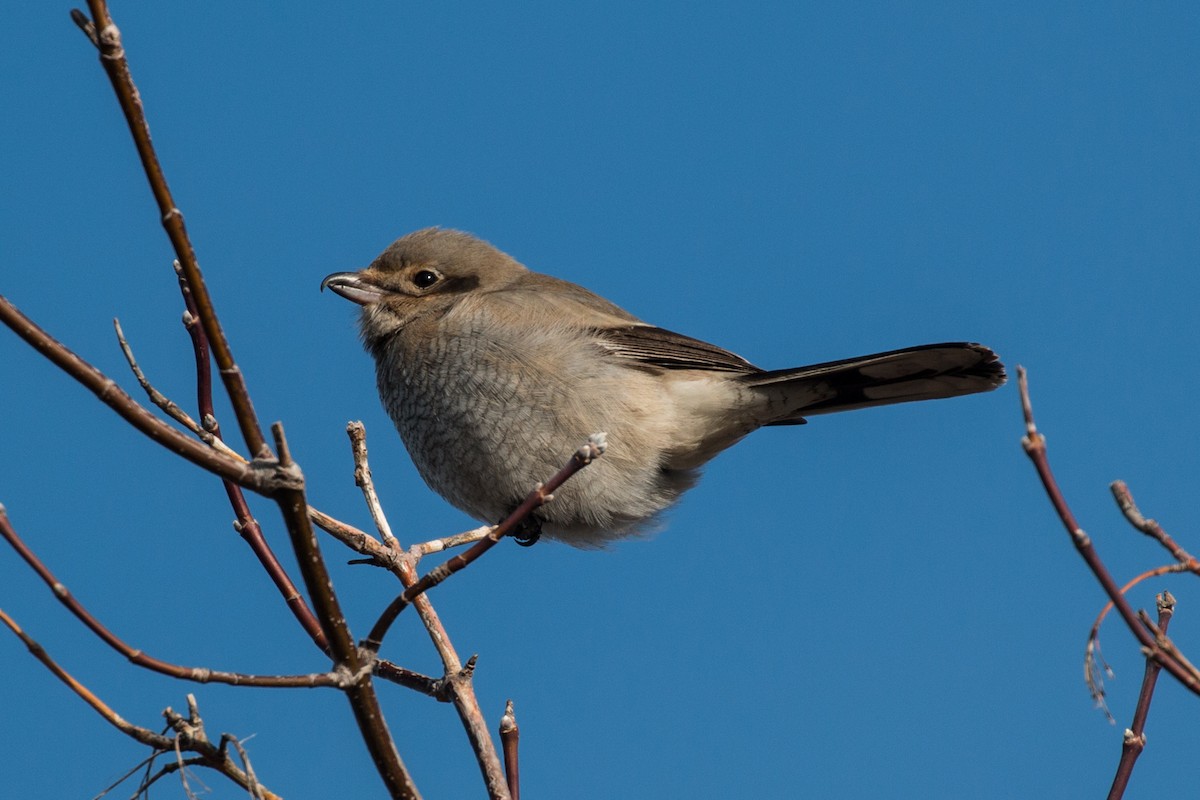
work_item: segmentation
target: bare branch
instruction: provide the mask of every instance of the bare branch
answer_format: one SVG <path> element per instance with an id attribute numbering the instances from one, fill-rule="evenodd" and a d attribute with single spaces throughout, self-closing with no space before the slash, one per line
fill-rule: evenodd
<path id="1" fill-rule="evenodd" d="M 506 702 L 506 708 L 499 725 L 499 729 L 504 755 L 505 770 L 510 794 L 513 800 L 520 800 L 519 759 L 519 728 L 515 717 L 513 701 L 511 699 Z"/>
<path id="2" fill-rule="evenodd" d="M 1170 640 L 1158 641 L 1147 626 L 1141 622 L 1123 595 L 1097 553 L 1090 539 L 1080 526 L 1068 505 L 1051 471 L 1046 451 L 1045 437 L 1038 433 L 1035 424 L 1028 389 L 1027 374 L 1023 367 L 1017 367 L 1021 401 L 1027 434 L 1022 438 L 1022 445 L 1026 453 L 1034 464 L 1045 491 L 1076 548 L 1132 633 L 1142 645 L 1145 652 L 1192 692 L 1200 696 L 1200 673 L 1172 655 L 1164 645 Z"/>
<path id="3" fill-rule="evenodd" d="M 1110 484 L 1110 490 L 1123 514 L 1133 527 L 1159 542 L 1186 569 L 1200 574 L 1200 563 L 1170 537 L 1155 520 L 1146 518 L 1140 512 L 1125 482 L 1119 480 Z"/>
<path id="4" fill-rule="evenodd" d="M 218 452 L 166 423 L 136 402 L 112 380 L 52 337 L 22 313 L 4 296 L 0 295 L 0 320 L 41 354 L 94 394 L 135 428 L 154 441 L 199 467 L 257 493 L 270 496 L 279 490 L 283 481 L 271 460 L 242 461 Z"/>
<path id="5" fill-rule="evenodd" d="M 346 430 L 351 442 L 353 458 L 355 466 L 355 484 L 361 488 L 370 513 L 383 542 L 388 547 L 395 548 L 399 546 L 387 520 L 375 489 L 368 461 L 365 428 L 360 420 L 348 423 Z"/>
<path id="6" fill-rule="evenodd" d="M 1100 627 L 1113 605 L 1111 601 L 1106 603 L 1094 622 L 1088 636 L 1088 642 L 1085 652 L 1085 679 L 1094 702 L 1104 713 L 1110 723 L 1115 724 L 1115 719 L 1107 707 L 1104 679 L 1113 677 L 1113 671 L 1102 658 L 1099 642 Z M 1178 563 L 1161 566 L 1140 574 L 1121 587 L 1120 591 L 1123 596 L 1134 587 L 1148 579 L 1166 574 L 1188 571 L 1187 565 Z"/>
<path id="7" fill-rule="evenodd" d="M 121 640 L 89 612 L 54 575 L 19 536 L 13 527 L 4 507 L 0 505 L 0 534 L 46 584 L 61 603 L 99 638 L 134 664 L 158 673 L 193 682 L 281 688 L 333 686 L 338 688 L 344 684 L 343 677 L 335 673 L 322 673 L 302 675 L 256 675 L 177 665 L 153 657 Z"/>
<path id="8" fill-rule="evenodd" d="M 159 752 L 170 752 L 178 746 L 199 755 L 204 766 L 211 768 L 223 774 L 245 789 L 249 784 L 246 774 L 231 761 L 205 740 L 190 739 L 182 744 L 177 737 L 171 738 L 126 721 L 102 700 L 55 662 L 40 644 L 21 629 L 7 613 L 0 609 L 0 622 L 10 629 L 26 646 L 32 655 L 90 706 L 104 719 L 123 733 Z M 274 794 L 263 790 L 263 799 L 278 798 Z"/>
<path id="9" fill-rule="evenodd" d="M 498 543 L 500 539 L 509 534 L 537 508 L 553 499 L 553 492 L 572 476 L 603 454 L 606 444 L 604 434 L 593 434 L 585 445 L 579 448 L 564 467 L 543 485 L 536 487 L 509 517 L 466 552 L 455 556 L 432 570 L 404 592 L 383 612 L 363 644 L 364 648 L 374 651 L 378 650 L 383 638 L 396 618 L 414 599 L 472 563 Z"/>
<path id="10" fill-rule="evenodd" d="M 1123 738 L 1122 753 L 1107 800 L 1120 800 L 1128 784 L 1135 763 L 1145 747 L 1146 740 L 1144 729 L 1157 679 L 1161 666 L 1155 659 L 1147 657 L 1143 680 L 1133 719 Z M 1165 633 L 1173 614 L 1176 600 L 1168 591 L 1157 595 L 1156 602 L 1158 614 L 1157 633 L 1165 638 Z"/>
<path id="11" fill-rule="evenodd" d="M 218 437 L 203 428 L 177 404 L 158 390 L 149 382 L 139 365 L 125 336 L 118 319 L 114 318 L 113 323 L 119 345 L 136 379 L 146 393 L 151 402 L 194 434 L 208 445 L 232 457 L 245 461 L 246 459 L 230 448 Z"/>
<path id="12" fill-rule="evenodd" d="M 370 657 L 355 646 L 309 518 L 300 468 L 292 461 L 282 424 L 277 422 L 271 427 L 280 457 L 280 469 L 295 474 L 295 488 L 279 493 L 274 497 L 285 522 L 308 594 L 312 600 L 314 610 L 329 643 L 331 653 L 338 666 L 355 678 L 345 691 L 368 751 L 393 798 L 417 798 L 419 794 L 401 759 L 385 722 L 371 678 Z"/>
<path id="13" fill-rule="evenodd" d="M 198 313 L 249 451 L 256 458 L 269 457 L 262 431 L 255 415 L 246 385 L 218 319 L 185 227 L 182 212 L 176 207 L 151 139 L 140 95 L 133 81 L 119 32 L 110 15 L 105 0 L 88 0 L 95 36 L 93 40 L 100 52 L 100 61 L 112 85 L 124 115 L 160 213 L 161 221 L 179 260 L 182 272 L 193 294 Z M 87 33 L 87 26 L 73 13 L 73 17 Z"/>
<path id="14" fill-rule="evenodd" d="M 492 800 L 506 800 L 508 793 L 500 762 L 472 684 L 474 656 L 463 666 L 440 619 L 428 598 L 422 594 L 413 604 L 443 664 L 444 676 L 437 686 L 436 697 L 449 700 L 454 704 L 472 747 L 489 795 Z M 357 551 L 369 556 L 372 563 L 386 567 L 395 574 L 406 588 L 413 586 L 418 580 L 415 566 L 417 558 L 399 549 L 399 542 L 392 536 L 391 547 L 366 533 L 334 519 L 309 506 L 308 512 L 313 521 Z M 356 484 L 365 477 L 367 485 L 371 485 L 369 469 L 366 463 L 365 428 L 355 431 L 353 422 L 347 429 L 356 466 L 355 475 Z M 378 524 L 383 519 L 382 536 L 390 535 L 381 507 L 370 511 Z M 390 676 L 390 662 L 380 660 L 375 663 L 375 673 Z M 369 507 L 379 500 L 363 491 Z"/>

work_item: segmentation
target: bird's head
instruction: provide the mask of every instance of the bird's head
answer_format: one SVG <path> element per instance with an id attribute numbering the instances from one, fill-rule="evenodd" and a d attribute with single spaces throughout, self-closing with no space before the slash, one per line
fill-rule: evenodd
<path id="1" fill-rule="evenodd" d="M 394 242 L 362 271 L 334 273 L 325 277 L 320 285 L 362 306 L 360 325 L 364 342 L 369 349 L 414 320 L 429 315 L 442 316 L 465 298 L 482 293 L 501 290 L 529 273 L 524 266 L 488 243 L 466 233 L 450 229 L 428 228 L 408 234 Z"/>

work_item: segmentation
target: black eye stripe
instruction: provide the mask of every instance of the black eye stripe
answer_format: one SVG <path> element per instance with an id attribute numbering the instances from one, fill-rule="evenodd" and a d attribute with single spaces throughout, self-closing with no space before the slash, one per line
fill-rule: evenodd
<path id="1" fill-rule="evenodd" d="M 418 271 L 414 274 L 412 279 L 414 284 L 419 288 L 425 289 L 430 287 L 437 283 L 441 280 L 441 275 L 431 270 L 427 270 L 423 269 Z"/>

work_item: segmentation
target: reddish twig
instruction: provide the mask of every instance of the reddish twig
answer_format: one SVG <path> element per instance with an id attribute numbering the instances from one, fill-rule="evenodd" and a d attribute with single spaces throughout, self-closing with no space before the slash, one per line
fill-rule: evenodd
<path id="1" fill-rule="evenodd" d="M 1190 691 L 1200 696 L 1200 673 L 1173 655 L 1176 649 L 1164 636 L 1160 642 L 1147 626 L 1141 622 L 1098 555 L 1090 539 L 1080 526 L 1062 494 L 1050 468 L 1046 451 L 1045 437 L 1038 432 L 1034 420 L 1028 389 L 1027 374 L 1023 367 L 1018 367 L 1020 395 L 1026 430 L 1021 446 L 1034 464 L 1045 491 L 1074 545 L 1132 633 L 1142 646 L 1145 653 L 1157 662 Z"/>
<path id="2" fill-rule="evenodd" d="M 0 534 L 51 590 L 59 601 L 100 639 L 136 665 L 169 676 L 194 682 L 281 688 L 342 686 L 345 677 L 335 673 L 319 673 L 303 675 L 254 675 L 178 665 L 155 658 L 127 644 L 108 629 L 83 606 L 32 551 L 15 531 L 4 507 L 0 504 Z"/>
<path id="3" fill-rule="evenodd" d="M 1100 627 L 1113 605 L 1111 601 L 1106 603 L 1090 630 L 1085 655 L 1085 680 L 1093 699 L 1105 714 L 1110 723 L 1116 722 L 1108 708 L 1105 698 L 1104 680 L 1106 676 L 1111 678 L 1114 674 L 1102 657 L 1099 642 Z M 1147 579 L 1177 572 L 1187 571 L 1187 564 L 1171 564 L 1161 566 L 1140 574 L 1121 587 L 1120 591 L 1124 596 L 1134 587 Z"/>
<path id="4" fill-rule="evenodd" d="M 159 160 L 153 146 L 139 92 L 134 84 L 118 30 L 111 17 L 105 0 L 88 0 L 91 21 L 78 11 L 72 11 L 72 17 L 98 49 L 101 63 L 111 83 L 133 138 L 136 149 L 159 210 L 161 221 L 179 260 L 182 272 L 193 294 L 198 313 L 249 452 L 256 458 L 267 457 L 266 441 L 254 411 L 243 376 L 236 363 L 217 316 L 186 229 L 182 213 L 175 204 Z"/>
<path id="5" fill-rule="evenodd" d="M 114 325 L 120 346 L 137 380 L 153 403 L 207 444 L 232 457 L 245 460 L 222 441 L 219 425 L 214 415 L 206 340 L 203 330 L 196 324 L 191 312 L 195 304 L 181 276 L 181 287 L 188 309 L 184 316 L 184 323 L 191 337 L 196 362 L 199 412 L 204 423 L 203 427 L 160 391 L 147 379 L 138 363 L 118 321 L 114 319 Z M 301 626 L 323 652 L 328 653 L 328 644 L 318 622 L 301 594 L 266 541 L 258 522 L 251 513 L 242 489 L 230 481 L 222 478 L 223 486 L 235 515 L 234 529 L 250 547 Z"/>
<path id="6" fill-rule="evenodd" d="M 1132 722 L 1123 737 L 1122 753 L 1107 800 L 1120 800 L 1123 796 L 1136 761 L 1144 749 L 1146 741 L 1144 729 L 1156 683 L 1161 666 L 1155 659 L 1147 657 L 1143 680 Z M 1157 595 L 1156 602 L 1158 614 L 1157 629 L 1159 634 L 1164 636 L 1174 611 L 1175 599 L 1168 591 Z"/>
<path id="7" fill-rule="evenodd" d="M 256 781 L 252 781 L 223 751 L 203 738 L 188 737 L 186 741 L 180 741 L 180 736 L 168 737 L 128 722 L 54 661 L 40 644 L 26 633 L 7 613 L 0 609 L 0 621 L 20 639 L 35 658 L 110 724 L 126 735 L 158 752 L 170 752 L 177 748 L 197 753 L 198 757 L 195 763 L 214 769 L 232 780 L 244 789 L 256 784 L 265 800 L 277 800 L 278 796 L 265 790 Z"/>
<path id="8" fill-rule="evenodd" d="M 516 722 L 512 700 L 507 700 L 506 708 L 499 725 L 499 729 L 504 757 L 504 761 L 509 790 L 512 800 L 520 800 L 519 781 L 519 728 Z"/>

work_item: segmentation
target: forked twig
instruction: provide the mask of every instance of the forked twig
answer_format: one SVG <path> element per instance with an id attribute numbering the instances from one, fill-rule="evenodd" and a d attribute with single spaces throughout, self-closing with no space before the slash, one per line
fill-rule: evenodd
<path id="1" fill-rule="evenodd" d="M 204 739 L 191 739 L 181 743 L 178 736 L 168 737 L 129 722 L 124 719 L 85 686 L 54 661 L 41 645 L 24 631 L 7 613 L 0 609 L 0 621 L 22 641 L 33 656 L 108 722 L 123 733 L 158 752 L 169 752 L 177 748 L 197 753 L 199 763 L 216 770 L 244 788 L 249 788 L 251 783 L 247 775 L 223 753 Z M 263 789 L 263 800 L 273 800 L 278 796 Z"/>
<path id="2" fill-rule="evenodd" d="M 126 59 L 119 32 L 109 13 L 105 0 L 88 0 L 91 17 L 90 27 L 81 13 L 71 14 L 98 47 L 101 62 L 121 106 L 161 216 L 161 220 L 180 262 L 180 269 L 212 353 L 248 449 L 255 461 L 269 464 L 270 486 L 260 489 L 278 504 L 325 642 L 337 668 L 346 670 L 354 680 L 344 689 L 372 759 L 393 798 L 415 798 L 419 794 L 399 756 L 383 718 L 370 676 L 369 662 L 365 663 L 349 632 L 309 520 L 302 472 L 289 455 L 282 426 L 276 422 L 272 429 L 278 457 L 273 460 L 254 410 L 246 384 L 222 329 L 185 228 L 182 214 L 173 201 L 160 163 L 152 145 L 144 111 Z M 212 470 L 244 487 L 248 478 L 228 469 L 229 456 L 221 456 L 223 469 Z M 144 425 L 143 430 L 159 432 L 161 422 L 152 416 L 153 426 L 138 414 L 132 416 Z M 96 391 L 102 400 L 113 385 L 107 381 Z M 188 447 L 179 446 L 182 455 L 197 457 L 190 440 Z M 201 464 L 205 466 L 216 453 L 210 449 Z M 177 431 L 171 429 L 170 441 L 176 441 Z M 4 319 L 4 306 L 0 302 L 0 319 Z M 137 410 L 149 414 L 134 403 Z"/>
<path id="3" fill-rule="evenodd" d="M 473 687 L 474 656 L 463 665 L 445 628 L 428 597 L 421 595 L 413 604 L 443 664 L 443 678 L 438 683 L 436 696 L 452 702 L 466 731 L 490 797 L 497 800 L 507 797 L 505 779 L 497 753 Z M 352 422 L 347 427 L 355 468 L 355 482 L 362 488 L 364 497 L 384 541 L 339 522 L 310 507 L 309 516 L 319 525 L 353 542 L 350 546 L 371 557 L 372 562 L 388 568 L 407 589 L 417 582 L 416 559 L 401 549 L 399 543 L 391 533 L 375 490 L 368 463 L 365 428 L 361 422 Z M 381 659 L 374 664 L 377 675 L 391 663 Z"/>
<path id="4" fill-rule="evenodd" d="M 1146 741 L 1144 730 L 1158 676 L 1162 666 L 1155 659 L 1147 657 L 1143 680 L 1131 726 L 1124 732 L 1122 752 L 1107 800 L 1118 800 L 1122 797 L 1127 786 L 1135 763 L 1145 747 Z M 1172 617 L 1176 603 L 1175 598 L 1168 592 L 1163 592 L 1156 597 L 1158 619 L 1156 627 L 1158 635 L 1165 638 L 1165 633 Z"/>
<path id="5" fill-rule="evenodd" d="M 111 18 L 105 0 L 88 0 L 91 20 L 78 11 L 72 11 L 72 17 L 98 49 L 101 63 L 111 83 L 126 120 L 150 187 L 159 209 L 161 222 L 172 244 L 199 311 L 198 316 L 207 336 L 249 452 L 256 458 L 270 457 L 265 438 L 253 408 L 243 375 L 237 365 L 216 313 L 197 261 L 194 249 L 187 234 L 182 213 L 175 204 L 160 162 L 153 146 L 144 110 L 127 62 L 119 31 Z"/>
<path id="6" fill-rule="evenodd" d="M 1027 374 L 1023 367 L 1018 367 L 1018 380 L 1026 433 L 1022 440 L 1022 446 L 1034 465 L 1046 493 L 1077 550 L 1149 658 L 1156 661 L 1190 691 L 1200 696 L 1200 672 L 1174 655 L 1175 646 L 1163 636 L 1160 642 L 1147 625 L 1142 622 L 1129 604 L 1095 550 L 1090 538 L 1079 525 L 1052 473 L 1047 456 L 1045 437 L 1038 432 L 1034 420 L 1028 387 Z"/>
<path id="7" fill-rule="evenodd" d="M 416 598 L 472 563 L 493 547 L 528 517 L 537 508 L 553 499 L 553 493 L 568 479 L 604 453 L 606 446 L 606 436 L 602 433 L 592 434 L 586 444 L 579 448 L 563 468 L 545 483 L 535 488 L 516 509 L 502 523 L 491 530 L 488 535 L 465 552 L 454 556 L 429 572 L 394 600 L 383 612 L 362 645 L 367 650 L 378 651 L 383 639 L 391 625 L 401 612 Z"/>
<path id="8" fill-rule="evenodd" d="M 134 664 L 158 673 L 199 683 L 219 683 L 233 685 L 282 688 L 340 687 L 345 684 L 345 676 L 333 672 L 298 675 L 258 675 L 224 671 L 200 667 L 188 667 L 164 661 L 131 646 L 118 637 L 90 613 L 55 576 L 26 544 L 13 527 L 4 506 L 0 504 L 0 534 L 51 590 L 59 601 L 100 639 Z"/>
<path id="9" fill-rule="evenodd" d="M 135 377 L 152 403 L 211 447 L 231 457 L 246 461 L 243 457 L 227 445 L 217 436 L 200 425 L 177 404 L 153 386 L 147 378 L 138 363 L 128 342 L 118 319 L 114 318 L 113 323 L 119 345 Z"/>

